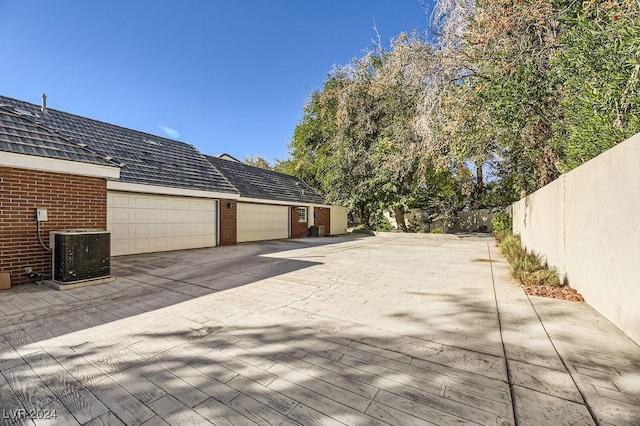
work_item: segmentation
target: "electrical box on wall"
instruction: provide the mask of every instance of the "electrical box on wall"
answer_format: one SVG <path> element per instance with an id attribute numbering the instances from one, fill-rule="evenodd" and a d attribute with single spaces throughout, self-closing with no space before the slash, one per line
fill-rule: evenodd
<path id="1" fill-rule="evenodd" d="M 39 223 L 40 222 L 48 221 L 48 216 L 47 209 L 45 208 L 36 208 L 36 219 Z"/>

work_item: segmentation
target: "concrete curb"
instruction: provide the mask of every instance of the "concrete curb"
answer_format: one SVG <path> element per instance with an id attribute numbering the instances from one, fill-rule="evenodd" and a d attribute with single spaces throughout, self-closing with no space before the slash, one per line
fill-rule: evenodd
<path id="1" fill-rule="evenodd" d="M 420 239 L 452 240 L 457 240 L 460 238 L 457 236 L 452 234 L 418 233 L 382 232 L 374 232 L 375 237 L 392 238 Z"/>

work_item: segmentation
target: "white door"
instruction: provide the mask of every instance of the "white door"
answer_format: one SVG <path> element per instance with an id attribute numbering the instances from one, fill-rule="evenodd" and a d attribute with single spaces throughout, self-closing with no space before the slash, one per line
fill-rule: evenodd
<path id="1" fill-rule="evenodd" d="M 289 237 L 289 207 L 285 206 L 244 203 L 237 203 L 237 242 L 243 242 L 279 239 L 285 239 Z"/>
<path id="2" fill-rule="evenodd" d="M 111 233 L 112 256 L 143 253 L 216 246 L 217 224 L 217 201 L 210 199 L 118 192 L 109 191 L 107 201 L 107 228 Z"/>

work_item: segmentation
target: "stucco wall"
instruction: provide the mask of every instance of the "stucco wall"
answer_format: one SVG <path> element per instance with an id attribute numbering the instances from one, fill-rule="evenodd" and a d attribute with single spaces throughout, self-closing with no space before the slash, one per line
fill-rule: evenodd
<path id="1" fill-rule="evenodd" d="M 563 196 L 565 190 L 566 174 L 558 179 L 525 198 L 514 204 L 513 213 L 513 232 L 520 235 L 524 244 L 529 248 L 542 255 L 548 264 L 557 267 L 561 274 L 561 279 L 565 272 L 563 215 L 564 209 Z"/>
<path id="2" fill-rule="evenodd" d="M 514 232 L 519 233 L 526 247 L 546 256 L 548 263 L 557 267 L 568 280 L 570 285 L 578 290 L 589 304 L 640 345 L 640 134 L 637 134 L 550 184 L 513 205 Z"/>
<path id="3" fill-rule="evenodd" d="M 332 206 L 330 209 L 330 235 L 340 235 L 347 234 L 348 221 L 347 218 L 349 210 L 346 208 L 338 206 Z"/>
<path id="4" fill-rule="evenodd" d="M 461 211 L 457 212 L 453 231 L 458 232 L 492 232 L 493 228 L 492 225 L 493 213 L 488 209 L 477 209 L 479 210 Z"/>

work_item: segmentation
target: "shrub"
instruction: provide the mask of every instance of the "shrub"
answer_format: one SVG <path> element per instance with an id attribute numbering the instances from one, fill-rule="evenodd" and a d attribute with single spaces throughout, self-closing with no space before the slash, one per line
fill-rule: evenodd
<path id="1" fill-rule="evenodd" d="M 509 229 L 509 231 L 506 231 L 494 232 L 494 236 L 499 244 L 500 244 L 502 240 L 503 240 L 513 234 L 512 233 Z"/>
<path id="2" fill-rule="evenodd" d="M 556 268 L 555 267 L 551 268 L 546 268 L 537 270 L 531 273 L 525 277 L 525 284 L 532 285 L 544 285 L 559 286 L 560 284 L 559 276 Z"/>
<path id="3" fill-rule="evenodd" d="M 431 230 L 430 233 L 439 234 L 443 234 L 444 232 L 443 228 L 441 227 L 436 227 Z"/>
<path id="4" fill-rule="evenodd" d="M 375 230 L 381 232 L 388 232 L 393 230 L 393 228 L 389 220 L 383 215 L 378 215 L 380 216 L 376 217 L 375 224 Z"/>
<path id="5" fill-rule="evenodd" d="M 519 281 L 522 285 L 548 285 L 555 286 L 560 285 L 560 280 L 556 268 L 549 268 L 543 264 L 542 258 L 534 253 L 526 250 L 522 245 L 520 238 L 509 231 L 502 231 L 496 234 L 500 249 L 510 265 L 510 271 L 513 277 Z"/>
<path id="6" fill-rule="evenodd" d="M 492 219 L 493 233 L 497 233 L 505 231 L 512 231 L 512 219 L 507 213 L 503 212 L 498 212 L 494 214 Z"/>

